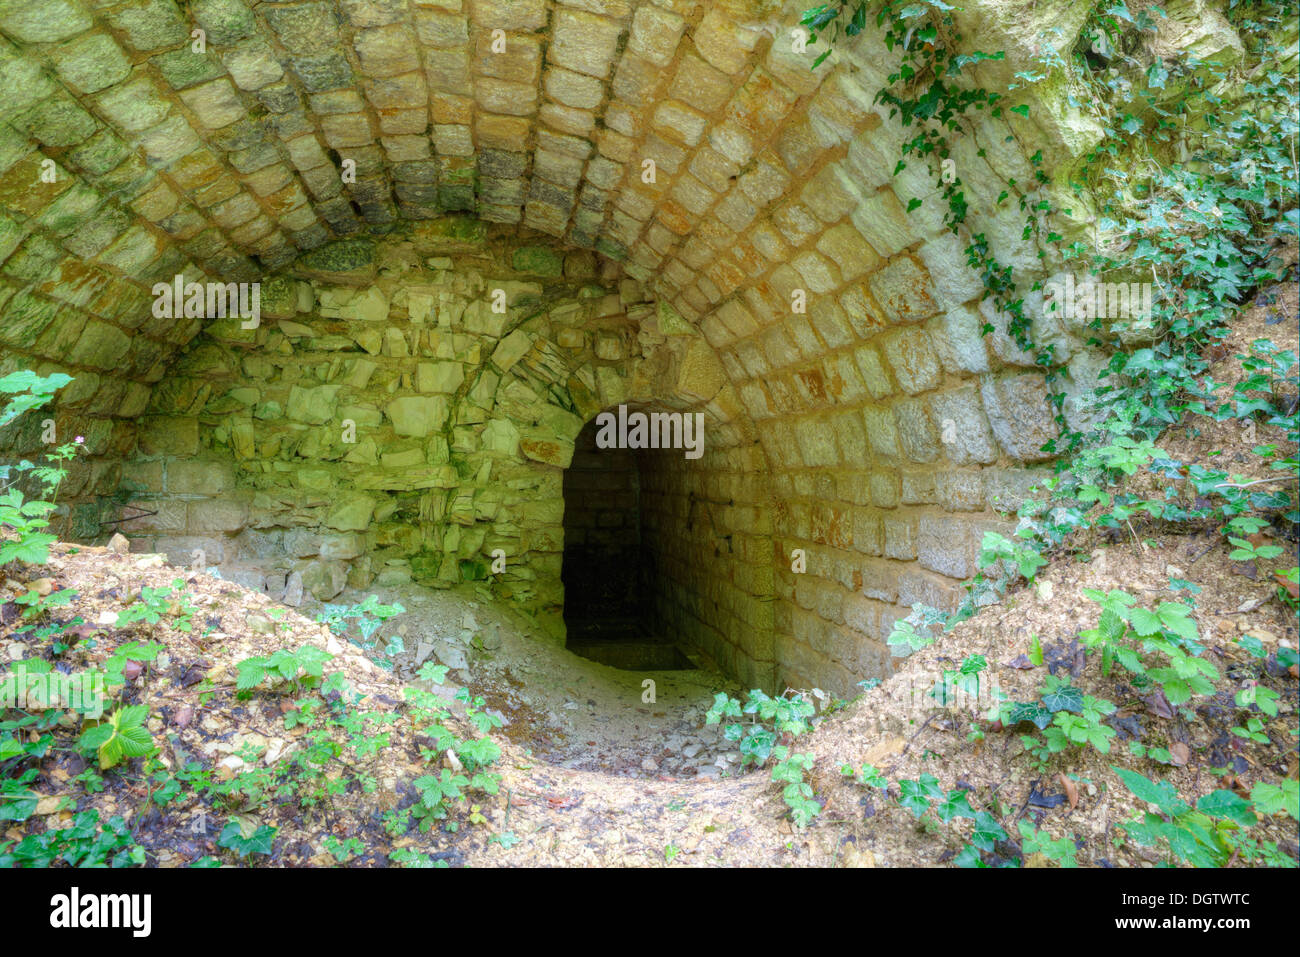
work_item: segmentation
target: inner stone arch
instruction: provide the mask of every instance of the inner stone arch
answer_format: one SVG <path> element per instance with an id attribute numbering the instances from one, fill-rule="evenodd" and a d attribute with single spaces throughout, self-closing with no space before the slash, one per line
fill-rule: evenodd
<path id="1" fill-rule="evenodd" d="M 650 661 L 681 668 L 699 660 L 751 685 L 770 690 L 775 683 L 775 651 L 772 632 L 772 594 L 770 495 L 763 469 L 741 470 L 741 433 L 724 427 L 715 410 L 703 411 L 682 400 L 625 403 L 590 419 L 579 434 L 572 463 L 565 475 L 565 534 L 564 577 L 569 648 L 618 667 L 647 667 Z M 637 435 L 637 416 L 647 428 Z"/>

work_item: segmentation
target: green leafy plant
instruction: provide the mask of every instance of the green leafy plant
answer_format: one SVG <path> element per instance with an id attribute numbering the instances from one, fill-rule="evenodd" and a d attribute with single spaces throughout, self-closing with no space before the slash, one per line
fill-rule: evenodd
<path id="1" fill-rule="evenodd" d="M 88 810 L 76 814 L 68 827 L 27 835 L 17 842 L 0 842 L 0 867 L 51 867 L 57 864 L 88 868 L 143 866 L 146 860 L 144 849 L 136 844 L 122 816 L 114 816 L 101 823 L 98 810 Z"/>
<path id="2" fill-rule="evenodd" d="M 230 850 L 241 858 L 247 858 L 255 854 L 269 856 L 272 852 L 274 839 L 278 829 L 268 825 L 258 825 L 248 820 L 232 818 L 224 827 L 217 840 L 218 846 Z"/>
<path id="3" fill-rule="evenodd" d="M 772 767 L 771 780 L 785 785 L 782 792 L 783 799 L 790 810 L 792 820 L 800 827 L 807 827 L 822 809 L 820 803 L 815 799 L 812 787 L 804 778 L 813 770 L 813 755 L 791 753 L 787 747 L 778 744 L 772 751 L 776 760 Z"/>
<path id="4" fill-rule="evenodd" d="M 376 642 L 372 635 L 388 620 L 406 611 L 400 603 L 382 604 L 375 595 L 370 595 L 361 602 L 350 605 L 339 605 L 327 604 L 317 616 L 316 620 L 327 625 L 336 635 L 349 640 L 367 650 L 373 648 Z M 405 649 L 401 636 L 393 635 L 383 651 L 387 655 L 399 654 Z M 354 624 L 357 634 L 351 634 Z"/>
<path id="5" fill-rule="evenodd" d="M 1044 831 L 1039 830 L 1029 821 L 1022 819 L 1016 824 L 1022 840 L 1022 852 L 1025 857 L 1035 854 L 1041 854 L 1047 859 L 1055 862 L 1062 868 L 1077 868 L 1075 840 L 1070 836 L 1054 839 Z"/>
<path id="6" fill-rule="evenodd" d="M 137 600 L 118 613 L 116 627 L 125 628 L 141 622 L 156 626 L 164 617 L 173 616 L 172 627 L 187 633 L 193 628 L 191 621 L 195 608 L 184 588 L 184 579 L 176 578 L 172 583 L 172 587 L 161 588 L 143 587 Z"/>
<path id="7" fill-rule="evenodd" d="M 322 847 L 340 864 L 346 863 L 353 858 L 358 856 L 364 852 L 365 846 L 360 839 L 353 837 L 341 840 L 333 835 L 326 835 L 322 840 Z"/>
<path id="8" fill-rule="evenodd" d="M 155 747 L 152 737 L 144 725 L 148 717 L 148 708 L 144 704 L 119 707 L 109 718 L 84 732 L 79 740 L 79 746 L 84 752 L 97 754 L 100 770 L 113 767 L 127 759 L 146 756 L 153 752 Z"/>
<path id="9" fill-rule="evenodd" d="M 1194 807 L 1182 799 L 1168 782 L 1155 782 L 1135 771 L 1111 766 L 1127 788 L 1139 799 L 1157 808 L 1123 825 L 1129 837 L 1141 846 L 1164 845 L 1174 860 L 1197 867 L 1222 867 L 1235 857 L 1246 863 L 1257 861 L 1273 866 L 1297 866 L 1288 856 L 1279 852 L 1274 842 L 1259 842 L 1251 838 L 1245 831 L 1259 822 L 1252 803 L 1229 790 L 1216 790 L 1200 798 Z"/>
<path id="10" fill-rule="evenodd" d="M 282 649 L 269 656 L 244 659 L 237 664 L 237 690 L 247 692 L 267 681 L 273 684 L 290 684 L 296 694 L 301 694 L 303 690 L 319 685 L 323 675 L 323 665 L 334 657 L 323 650 L 312 645 L 303 645 L 296 651 L 292 652 Z"/>

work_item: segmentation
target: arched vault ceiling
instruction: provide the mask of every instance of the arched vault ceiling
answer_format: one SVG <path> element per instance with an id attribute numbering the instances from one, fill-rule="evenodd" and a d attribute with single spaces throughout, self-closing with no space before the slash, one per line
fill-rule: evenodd
<path id="1" fill-rule="evenodd" d="M 4 346 L 153 383 L 203 324 L 151 318 L 150 287 L 177 274 L 232 283 L 285 271 L 299 255 L 335 241 L 457 213 L 540 232 L 567 246 L 593 249 L 647 285 L 704 333 L 738 384 L 765 366 L 825 352 L 894 323 L 969 301 L 976 292 L 956 238 L 944 232 L 938 201 L 909 216 L 906 197 L 935 194 L 927 172 L 918 166 L 894 175 L 903 133 L 873 101 L 891 62 L 878 37 L 866 32 L 811 71 L 814 52 L 796 52 L 790 39 L 800 2 L 656 0 L 128 0 L 0 0 L 0 250 L 8 318 Z M 959 162 L 976 218 L 983 202 L 993 246 L 1019 234 L 1018 213 L 994 214 L 993 199 L 1012 176 L 1030 182 L 1032 172 L 1008 127 L 969 137 Z M 765 360 L 749 363 L 759 331 L 790 311 L 795 290 L 809 298 L 808 317 L 764 340 Z M 71 310 L 78 321 L 50 322 Z"/>

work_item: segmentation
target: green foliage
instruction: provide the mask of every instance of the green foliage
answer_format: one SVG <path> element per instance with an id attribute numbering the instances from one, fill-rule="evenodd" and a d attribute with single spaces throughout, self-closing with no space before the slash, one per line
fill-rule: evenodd
<path id="1" fill-rule="evenodd" d="M 899 801 L 900 805 L 909 810 L 918 818 L 924 815 L 934 801 L 944 799 L 944 793 L 939 787 L 938 779 L 934 775 L 924 774 L 914 780 L 901 779 L 899 782 L 901 794 Z"/>
<path id="2" fill-rule="evenodd" d="M 1005 724 L 1013 726 L 1024 721 L 1032 721 L 1043 733 L 1042 738 L 1027 734 L 1021 736 L 1022 745 L 1043 765 L 1052 756 L 1075 746 L 1090 745 L 1102 753 L 1110 753 L 1110 743 L 1117 733 L 1104 722 L 1104 717 L 1116 709 L 1112 702 L 1085 694 L 1065 676 L 1048 675 L 1044 680 L 1039 701 L 1029 704 L 1008 702 L 1001 706 L 1000 715 Z"/>
<path id="3" fill-rule="evenodd" d="M 89 810 L 77 813 L 68 827 L 27 835 L 17 842 L 0 842 L 0 867 L 51 867 L 58 864 L 90 868 L 140 866 L 145 863 L 145 850 L 136 844 L 122 816 L 114 816 L 101 825 L 98 811 Z"/>
<path id="4" fill-rule="evenodd" d="M 193 628 L 191 621 L 195 608 L 184 588 L 184 579 L 173 579 L 172 587 L 156 588 L 144 586 L 138 599 L 117 614 L 116 627 L 126 628 L 137 623 L 158 624 L 164 617 L 173 616 L 172 627 L 187 633 Z"/>
<path id="5" fill-rule="evenodd" d="M 846 764 L 841 767 L 841 775 L 850 776 L 863 785 L 876 789 L 883 790 L 888 787 L 888 782 L 877 768 L 870 764 L 864 763 L 859 771 L 855 772 L 851 765 Z"/>
<path id="6" fill-rule="evenodd" d="M 815 799 L 811 785 L 805 779 L 805 775 L 811 773 L 814 761 L 811 754 L 793 754 L 785 745 L 777 745 L 772 753 L 776 760 L 772 767 L 771 780 L 784 784 L 782 795 L 795 824 L 800 827 L 807 827 L 821 810 L 821 804 Z"/>
<path id="7" fill-rule="evenodd" d="M 353 837 L 341 840 L 333 835 L 326 835 L 322 841 L 322 845 L 327 852 L 331 854 L 338 863 L 342 864 L 363 853 L 365 848 L 363 843 L 360 839 Z"/>
<path id="8" fill-rule="evenodd" d="M 484 710 L 484 698 L 472 695 L 466 688 L 459 689 L 455 697 L 466 704 L 466 716 L 484 736 L 477 738 L 461 738 L 451 729 L 450 712 L 440 696 L 409 686 L 405 691 L 411 707 L 412 719 L 434 746 L 421 746 L 421 757 L 434 767 L 446 760 L 454 766 L 432 769 L 412 782 L 420 796 L 408 815 L 396 815 L 384 823 L 392 833 L 399 828 L 404 832 L 411 814 L 419 821 L 420 831 L 428 831 L 436 822 L 446 821 L 453 802 L 468 800 L 468 791 L 498 794 L 501 777 L 488 769 L 501 757 L 501 747 L 487 736 L 489 730 L 503 726 L 500 717 Z M 427 664 L 418 672 L 421 678 L 440 685 L 449 670 L 444 666 Z"/>
<path id="9" fill-rule="evenodd" d="M 16 538 L 0 540 L 0 568 L 16 560 L 32 564 L 45 564 L 48 560 L 48 547 L 56 541 L 56 537 L 41 530 L 49 526 L 49 516 L 53 513 L 58 489 L 66 473 L 62 466 L 76 455 L 81 441 L 79 437 L 77 442 L 63 444 L 48 454 L 49 465 L 39 466 L 25 459 L 13 465 L 0 464 L 0 528 L 13 528 Z M 73 380 L 60 372 L 45 378 L 23 369 L 0 378 L 0 397 L 8 397 L 0 415 L 0 428 L 8 425 L 29 412 L 47 404 L 57 390 Z M 43 491 L 43 498 L 29 500 L 17 483 L 28 475 L 32 476 Z"/>
<path id="10" fill-rule="evenodd" d="M 130 662 L 142 664 L 153 662 L 164 649 L 163 645 L 155 642 L 143 643 L 136 641 L 127 641 L 114 650 L 112 654 L 105 659 L 103 664 L 106 685 L 110 687 L 120 687 L 126 683 L 125 670 Z"/>
<path id="11" fill-rule="evenodd" d="M 361 602 L 351 605 L 340 605 L 326 604 L 315 620 L 326 625 L 337 635 L 347 639 L 367 650 L 373 649 L 377 641 L 372 636 L 387 620 L 406 611 L 400 603 L 389 605 L 381 604 L 373 593 Z M 404 650 L 404 644 L 400 636 L 393 635 L 384 649 L 386 655 L 401 654 Z M 351 634 L 354 621 L 357 634 Z"/>
<path id="12" fill-rule="evenodd" d="M 1172 706 L 1185 704 L 1195 695 L 1211 695 L 1219 676 L 1217 668 L 1199 656 L 1203 650 L 1191 606 L 1175 602 L 1163 602 L 1151 610 L 1138 607 L 1134 598 L 1120 589 L 1104 593 L 1093 589 L 1083 589 L 1083 595 L 1103 606 L 1097 627 L 1083 631 L 1080 636 L 1085 649 L 1101 651 L 1103 674 L 1108 674 L 1116 661 L 1132 675 L 1135 686 L 1141 688 L 1158 684 Z M 1163 656 L 1168 664 L 1152 667 L 1148 656 L 1154 653 Z"/>
<path id="13" fill-rule="evenodd" d="M 1289 856 L 1279 851 L 1273 842 L 1259 842 L 1248 835 L 1247 830 L 1258 822 L 1256 812 L 1265 813 L 1276 804 L 1266 800 L 1274 794 L 1265 791 L 1259 796 L 1265 799 L 1263 806 L 1257 804 L 1255 791 L 1249 801 L 1228 790 L 1217 790 L 1201 797 L 1194 807 L 1182 799 L 1168 782 L 1156 782 L 1134 771 L 1112 766 L 1127 788 L 1140 800 L 1157 808 L 1123 825 L 1129 837 L 1141 846 L 1164 845 L 1174 861 L 1197 867 L 1222 867 L 1235 858 L 1246 864 L 1258 862 L 1271 866 L 1297 866 Z"/>
<path id="14" fill-rule="evenodd" d="M 269 656 L 244 659 L 237 664 L 237 690 L 247 692 L 268 680 L 272 685 L 286 683 L 291 684 L 296 694 L 319 684 L 323 675 L 323 665 L 334 657 L 323 650 L 312 645 L 302 645 L 295 653 L 282 649 Z"/>
<path id="15" fill-rule="evenodd" d="M 59 372 L 43 378 L 28 370 L 22 370 L 0 377 L 0 396 L 10 396 L 0 413 L 0 427 L 6 426 L 27 412 L 45 406 L 59 389 L 73 381 L 71 377 Z"/>
<path id="16" fill-rule="evenodd" d="M 806 733 L 811 727 L 810 720 L 815 712 L 815 706 L 805 693 L 789 690 L 774 699 L 759 689 L 751 689 L 744 704 L 722 692 L 715 693 L 713 704 L 706 713 L 706 725 L 718 724 L 724 717 L 749 717 L 748 722 L 729 722 L 722 727 L 725 740 L 738 743 L 743 765 L 763 766 L 772 755 L 782 734 L 796 736 Z"/>
<path id="17" fill-rule="evenodd" d="M 919 603 L 914 603 L 910 614 L 895 621 L 887 640 L 893 657 L 905 657 L 931 644 L 935 640 L 934 627 L 945 620 L 946 616 L 938 610 Z"/>
<path id="18" fill-rule="evenodd" d="M 39 797 L 28 788 L 39 775 L 38 762 L 49 752 L 54 740 L 51 734 L 45 733 L 54 722 L 47 722 L 44 716 L 25 715 L 16 719 L 0 721 L 0 823 L 7 821 L 22 822 L 34 814 Z"/>
<path id="19" fill-rule="evenodd" d="M 983 655 L 972 655 L 965 658 L 957 669 L 944 669 L 941 678 L 928 694 L 940 705 L 950 705 L 959 700 L 959 696 L 965 696 L 978 701 L 981 691 L 981 674 L 987 669 L 987 663 Z"/>
<path id="20" fill-rule="evenodd" d="M 239 858 L 247 858 L 254 854 L 267 856 L 271 854 L 277 828 L 265 825 L 257 825 L 250 821 L 233 817 L 225 826 L 217 840 L 218 846 L 233 851 Z"/>
<path id="21" fill-rule="evenodd" d="M 149 755 L 154 749 L 154 742 L 145 725 L 148 715 L 148 709 L 144 704 L 119 707 L 109 719 L 84 732 L 79 741 L 79 746 L 83 752 L 97 754 L 100 770 L 110 768 L 127 759 Z"/>
<path id="22" fill-rule="evenodd" d="M 1294 820 L 1300 820 L 1300 782 L 1292 778 L 1286 778 L 1279 785 L 1263 782 L 1256 784 L 1251 793 L 1251 799 L 1257 813 L 1268 816 L 1284 811 Z"/>
<path id="23" fill-rule="evenodd" d="M 1038 852 L 1064 868 L 1076 868 L 1077 864 L 1075 857 L 1076 849 L 1074 840 L 1068 836 L 1053 840 L 1050 835 L 1038 829 L 1029 821 L 1022 819 L 1017 825 L 1022 841 L 1022 853 L 1027 857 Z"/>
<path id="24" fill-rule="evenodd" d="M 761 767 L 773 759 L 772 780 L 784 783 L 783 797 L 796 824 L 806 827 L 822 808 L 804 777 L 812 768 L 812 755 L 792 754 L 788 745 L 779 743 L 784 736 L 796 737 L 809 731 L 816 708 L 809 694 L 789 689 L 778 697 L 771 697 L 759 689 L 751 689 L 744 704 L 722 692 L 716 693 L 712 705 L 706 714 L 706 725 L 718 724 L 725 718 L 749 718 L 748 722 L 729 722 L 723 726 L 723 738 L 738 743 L 743 766 Z M 826 697 L 819 689 L 813 689 L 811 696 Z"/>

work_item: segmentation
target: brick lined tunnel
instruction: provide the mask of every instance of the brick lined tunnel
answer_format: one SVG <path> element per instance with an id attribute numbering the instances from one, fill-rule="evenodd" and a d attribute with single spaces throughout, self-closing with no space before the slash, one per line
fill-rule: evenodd
<path id="1" fill-rule="evenodd" d="M 318 0 L 308 2 L 0 0 L 0 374 L 24 367 L 73 374 L 53 413 L 60 436 L 85 435 L 87 447 L 64 488 L 59 533 L 92 542 L 120 527 L 140 550 L 160 550 L 291 602 L 375 584 L 488 582 L 499 599 L 557 611 L 566 605 L 565 542 L 576 534 L 567 494 L 590 470 L 583 425 L 622 402 L 706 416 L 704 455 L 637 455 L 637 575 L 655 580 L 639 610 L 747 685 L 822 685 L 840 694 L 890 668 L 884 637 L 914 601 L 952 608 L 985 529 L 999 528 L 1043 470 L 1042 444 L 1055 433 L 1042 370 L 1014 345 L 962 252 L 969 231 L 984 233 L 999 258 L 1034 276 L 1061 267 L 1023 244 L 1016 196 L 997 202 L 1008 181 L 1034 181 L 1022 142 L 1041 149 L 1051 190 L 1062 190 L 1094 132 L 1061 101 L 1035 101 L 1030 116 L 981 117 L 954 155 L 971 212 L 961 235 L 946 230 L 938 185 L 920 162 L 895 172 L 906 131 L 873 100 L 896 59 L 868 29 L 817 67 L 788 41 L 801 3 L 663 0 Z M 1006 49 L 1006 61 L 979 65 L 986 84 L 1003 86 L 1032 60 L 1035 23 L 1077 32 L 1088 4 L 1067 2 L 1041 14 L 1030 3 L 982 1 L 957 14 L 971 48 Z M 1069 322 L 1047 316 L 1030 296 L 1037 338 L 1054 343 L 1067 393 L 1090 387 L 1105 360 Z M 258 320 L 159 305 L 178 275 L 184 284 L 258 284 Z M 0 434 L 6 460 L 41 451 L 41 424 L 31 415 Z"/>

